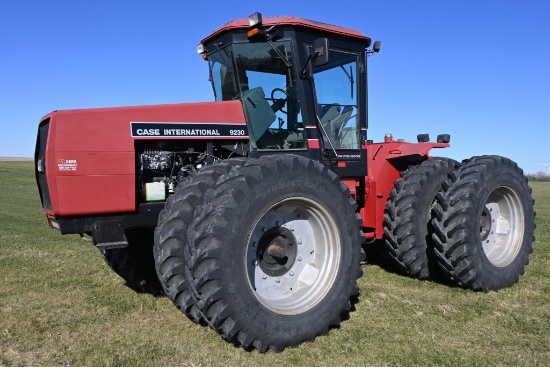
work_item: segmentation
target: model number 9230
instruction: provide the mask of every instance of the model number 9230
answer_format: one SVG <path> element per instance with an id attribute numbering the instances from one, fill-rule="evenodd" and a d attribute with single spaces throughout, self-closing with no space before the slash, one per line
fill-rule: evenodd
<path id="1" fill-rule="evenodd" d="M 230 129 L 229 131 L 229 135 L 232 136 L 245 136 L 246 134 L 245 130 L 241 129 Z"/>

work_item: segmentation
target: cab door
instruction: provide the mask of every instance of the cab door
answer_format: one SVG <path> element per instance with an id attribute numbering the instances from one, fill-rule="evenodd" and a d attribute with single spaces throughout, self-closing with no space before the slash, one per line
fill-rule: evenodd
<path id="1" fill-rule="evenodd" d="M 361 65 L 361 54 L 356 52 L 330 49 L 329 54 L 329 62 L 325 65 L 312 68 L 314 84 L 319 132 L 322 136 L 320 144 L 323 151 L 322 160 L 339 162 L 335 170 L 341 176 L 366 176 L 366 156 L 364 146 L 366 130 L 366 111 L 362 105 L 364 85 L 364 69 Z"/>

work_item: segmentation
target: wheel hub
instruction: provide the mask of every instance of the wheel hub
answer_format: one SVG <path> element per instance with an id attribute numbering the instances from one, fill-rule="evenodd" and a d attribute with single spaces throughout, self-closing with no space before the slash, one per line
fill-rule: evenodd
<path id="1" fill-rule="evenodd" d="M 288 272 L 292 267 L 296 259 L 296 240 L 291 231 L 284 227 L 274 227 L 265 232 L 259 240 L 256 253 L 257 260 L 260 267 L 264 273 L 270 276 L 281 276 Z"/>
<path id="2" fill-rule="evenodd" d="M 480 221 L 480 233 L 481 239 L 482 241 L 486 241 L 491 233 L 492 224 L 493 220 L 491 216 L 491 212 L 492 210 L 486 206 L 483 210 Z"/>

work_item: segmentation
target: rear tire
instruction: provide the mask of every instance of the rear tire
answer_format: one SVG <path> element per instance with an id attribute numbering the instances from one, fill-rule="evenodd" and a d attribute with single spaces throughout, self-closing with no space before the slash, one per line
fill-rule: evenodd
<path id="1" fill-rule="evenodd" d="M 158 225 L 155 231 L 154 257 L 157 274 L 166 294 L 180 310 L 192 320 L 199 323 L 204 321 L 201 312 L 195 305 L 196 297 L 193 293 L 194 288 L 190 287 L 189 281 L 191 277 L 187 266 L 188 250 L 188 228 L 194 217 L 195 208 L 201 203 L 206 192 L 215 186 L 216 182 L 221 176 L 225 175 L 234 167 L 244 164 L 245 158 L 236 158 L 222 161 L 206 167 L 179 183 L 175 193 L 169 197 L 164 208 L 159 215 Z"/>
<path id="2" fill-rule="evenodd" d="M 441 189 L 441 184 L 447 179 L 448 173 L 457 167 L 458 163 L 454 160 L 446 158 L 434 158 L 424 161 L 418 165 L 412 167 L 401 173 L 401 178 L 395 181 L 394 187 L 390 192 L 390 198 L 386 204 L 386 208 L 384 228 L 386 245 L 390 256 L 405 274 L 420 279 L 437 278 L 439 271 L 433 252 L 434 245 L 431 236 L 433 231 L 430 223 L 432 209 L 436 195 Z"/>
<path id="3" fill-rule="evenodd" d="M 360 232 L 361 219 L 356 212 L 356 204 L 349 195 L 349 191 L 336 175 L 321 164 L 302 157 L 287 155 L 263 157 L 235 169 L 206 196 L 203 205 L 197 208 L 195 220 L 189 229 L 189 237 L 192 254 L 189 264 L 200 299 L 197 303 L 209 324 L 227 340 L 248 349 L 257 348 L 261 353 L 271 349 L 278 352 L 289 346 L 294 346 L 328 332 L 331 326 L 337 326 L 351 307 L 350 299 L 358 294 L 356 279 L 362 275 L 360 263 L 364 256 L 361 246 L 365 236 Z"/>
<path id="4" fill-rule="evenodd" d="M 149 293 L 155 295 L 164 295 L 163 289 L 156 274 L 153 257 L 153 229 L 140 229 L 127 231 L 126 236 L 129 243 L 126 248 L 100 250 L 101 254 L 105 261 L 112 270 L 125 280 L 128 287 L 139 293 Z"/>
<path id="5" fill-rule="evenodd" d="M 534 202 L 528 182 L 521 169 L 511 160 L 497 156 L 480 156 L 463 162 L 459 169 L 451 173 L 450 178 L 444 185 L 444 191 L 437 195 L 437 204 L 434 208 L 435 217 L 432 222 L 435 230 L 434 237 L 438 263 L 451 282 L 462 287 L 485 292 L 497 290 L 514 285 L 524 271 L 524 267 L 528 264 L 534 238 Z"/>

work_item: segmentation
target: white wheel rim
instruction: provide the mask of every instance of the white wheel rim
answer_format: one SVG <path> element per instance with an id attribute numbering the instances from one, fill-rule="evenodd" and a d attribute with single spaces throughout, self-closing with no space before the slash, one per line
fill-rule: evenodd
<path id="1" fill-rule="evenodd" d="M 504 267 L 508 265 L 515 259 L 519 252 L 523 241 L 525 214 L 520 200 L 515 191 L 508 187 L 503 186 L 495 189 L 489 196 L 484 206 L 484 209 L 480 221 L 480 230 L 483 250 L 488 260 L 496 267 Z"/>
<path id="2" fill-rule="evenodd" d="M 246 267 L 249 284 L 255 296 L 261 304 L 270 310 L 279 314 L 292 315 L 303 313 L 316 306 L 326 295 L 331 288 L 336 278 L 340 262 L 341 245 L 336 224 L 327 210 L 316 202 L 304 197 L 294 197 L 282 201 L 269 208 L 256 223 L 248 238 L 246 252 Z M 287 254 L 294 253 L 288 257 L 284 267 L 277 270 L 280 274 L 274 275 L 265 269 L 265 259 L 258 256 L 259 247 L 264 247 L 265 241 L 262 236 L 270 230 L 283 230 L 287 233 L 292 234 L 290 242 L 296 242 L 287 246 Z"/>

